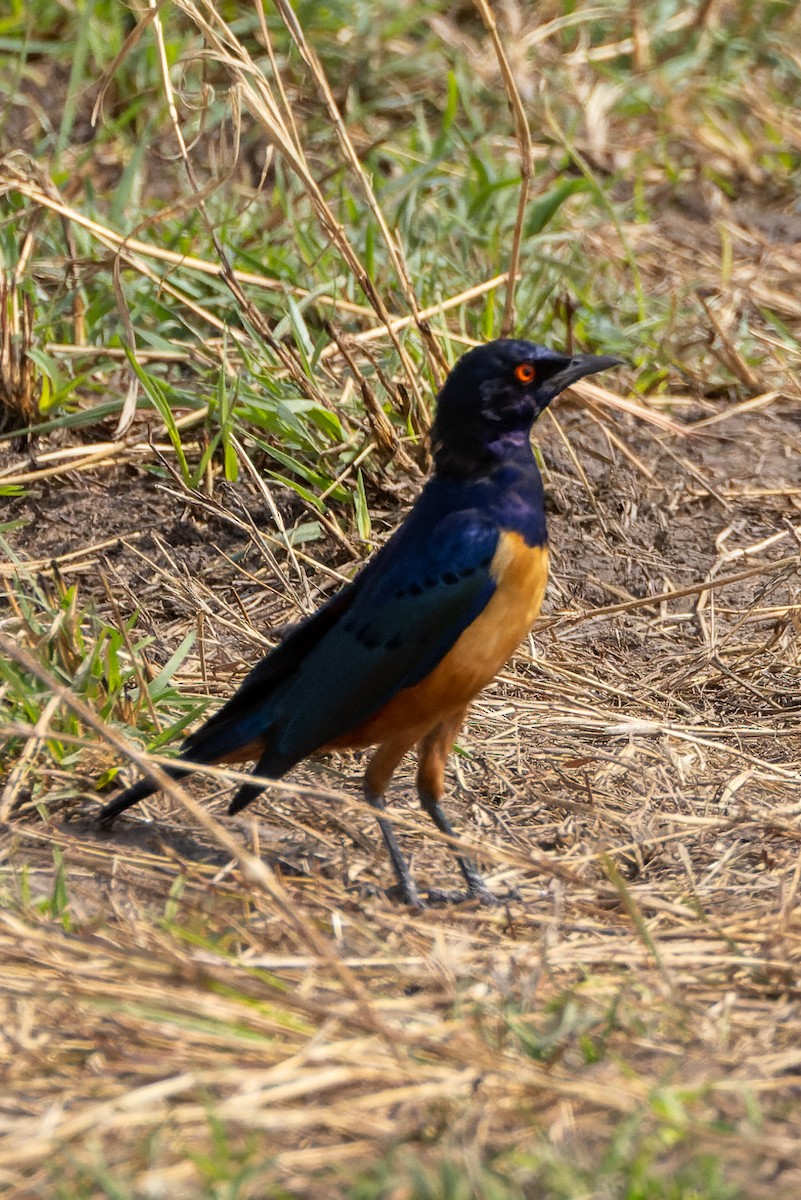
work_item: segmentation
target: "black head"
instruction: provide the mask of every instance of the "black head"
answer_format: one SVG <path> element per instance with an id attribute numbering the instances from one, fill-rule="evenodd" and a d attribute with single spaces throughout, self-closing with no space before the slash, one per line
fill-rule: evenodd
<path id="1" fill-rule="evenodd" d="M 437 470 L 463 474 L 475 470 L 512 452 L 515 446 L 527 446 L 532 425 L 539 415 L 560 392 L 583 377 L 621 364 L 621 360 L 610 356 L 563 355 L 535 343 L 522 340 L 498 339 L 469 351 L 453 367 L 438 397 L 436 414 L 431 432 L 432 444 Z"/>

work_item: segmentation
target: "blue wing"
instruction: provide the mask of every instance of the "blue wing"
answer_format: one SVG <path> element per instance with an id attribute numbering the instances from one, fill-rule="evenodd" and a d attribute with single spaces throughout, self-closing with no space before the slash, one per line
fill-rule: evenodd
<path id="1" fill-rule="evenodd" d="M 377 712 L 401 690 L 424 679 L 488 603 L 496 587 L 490 569 L 499 538 L 498 526 L 477 508 L 443 511 L 438 503 L 418 503 L 409 518 L 355 580 L 294 631 L 248 675 L 239 690 L 212 719 L 185 742 L 181 755 L 200 761 L 212 761 L 261 739 L 268 750 L 260 765 L 263 774 L 278 776 L 312 752 L 344 735 Z"/>

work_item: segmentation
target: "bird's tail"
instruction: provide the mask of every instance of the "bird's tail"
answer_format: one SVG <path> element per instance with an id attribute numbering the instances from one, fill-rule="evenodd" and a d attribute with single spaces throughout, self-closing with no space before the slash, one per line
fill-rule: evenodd
<path id="1" fill-rule="evenodd" d="M 295 756 L 283 757 L 272 748 L 254 742 L 251 738 L 250 728 L 241 722 L 217 722 L 214 720 L 186 739 L 181 748 L 179 762 L 162 768 L 169 777 L 178 780 L 193 772 L 197 766 L 253 757 L 258 745 L 260 754 L 253 774 L 265 781 L 281 777 L 296 761 Z M 149 777 L 145 777 L 115 797 L 99 813 L 98 820 L 101 826 L 109 827 L 121 813 L 158 790 L 159 785 Z M 252 802 L 264 787 L 264 782 L 255 782 L 242 785 L 229 805 L 229 813 L 234 814 Z"/>
<path id="2" fill-rule="evenodd" d="M 179 761 L 173 765 L 163 767 L 164 772 L 172 779 L 180 779 L 193 772 L 198 765 L 214 764 L 232 756 L 239 749 L 245 746 L 247 739 L 236 727 L 231 728 L 232 722 L 219 721 L 218 715 L 184 740 L 180 748 Z M 101 826 L 109 826 L 125 810 L 159 790 L 159 785 L 150 777 L 146 777 L 125 790 L 102 809 L 98 817 Z"/>
<path id="3" fill-rule="evenodd" d="M 149 777 L 146 777 L 125 790 L 106 805 L 99 814 L 98 819 L 101 826 L 109 826 L 121 813 L 141 800 L 146 798 L 158 790 L 159 785 Z M 190 773 L 193 768 L 176 764 L 175 766 L 163 767 L 164 772 L 172 779 L 179 779 Z"/>
<path id="4" fill-rule="evenodd" d="M 279 778 L 288 768 L 276 763 L 272 750 L 267 750 L 257 762 L 253 772 L 255 781 L 241 785 L 231 800 L 228 810 L 229 815 L 234 815 L 246 807 L 263 791 L 267 780 Z"/>

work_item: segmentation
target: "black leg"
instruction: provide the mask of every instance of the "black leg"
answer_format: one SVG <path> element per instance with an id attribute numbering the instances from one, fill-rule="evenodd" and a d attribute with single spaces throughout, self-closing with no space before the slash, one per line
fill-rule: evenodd
<path id="1" fill-rule="evenodd" d="M 393 828 L 387 819 L 379 814 L 384 811 L 386 806 L 383 796 L 374 792 L 365 779 L 363 787 L 366 800 L 377 812 L 377 821 L 394 870 L 402 900 L 412 907 L 421 908 L 423 905 L 415 882 L 397 841 Z"/>
<path id="2" fill-rule="evenodd" d="M 497 900 L 487 887 L 473 862 L 459 854 L 455 853 L 456 860 L 466 882 L 470 897 L 485 903 L 495 904 Z M 435 824 L 439 831 L 451 837 L 457 837 L 456 833 L 436 798 L 427 790 L 419 787 L 418 792 L 422 807 Z"/>

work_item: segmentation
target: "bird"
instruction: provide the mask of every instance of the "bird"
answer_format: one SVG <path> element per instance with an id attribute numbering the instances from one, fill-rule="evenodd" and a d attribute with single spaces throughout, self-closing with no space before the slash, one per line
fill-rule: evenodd
<path id="1" fill-rule="evenodd" d="M 453 365 L 438 395 L 430 435 L 433 470 L 404 521 L 352 580 L 288 633 L 250 672 L 232 697 L 183 743 L 169 776 L 180 779 L 196 766 L 256 760 L 252 781 L 241 786 L 229 804 L 229 814 L 236 814 L 296 765 L 317 752 L 375 747 L 363 775 L 363 794 L 374 810 L 393 869 L 400 901 L 417 909 L 426 905 L 385 812 L 387 787 L 406 752 L 417 747 L 417 790 L 421 806 L 442 834 L 457 838 L 442 805 L 448 756 L 475 696 L 488 685 L 528 633 L 541 608 L 548 575 L 548 551 L 543 484 L 530 441 L 533 423 L 557 395 L 582 378 L 623 364 L 611 355 L 565 354 L 528 340 L 503 338 L 473 347 Z M 426 893 L 428 904 L 443 898 L 496 902 L 472 860 L 454 852 L 467 890 L 455 895 L 431 887 Z M 110 801 L 98 815 L 105 828 L 124 811 L 158 789 L 147 776 Z"/>

